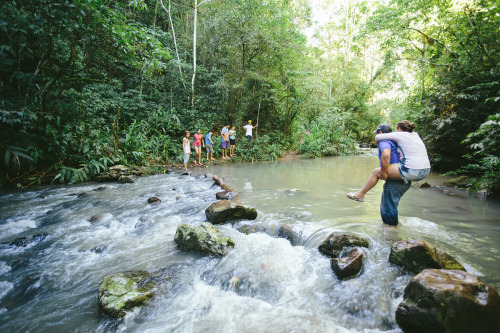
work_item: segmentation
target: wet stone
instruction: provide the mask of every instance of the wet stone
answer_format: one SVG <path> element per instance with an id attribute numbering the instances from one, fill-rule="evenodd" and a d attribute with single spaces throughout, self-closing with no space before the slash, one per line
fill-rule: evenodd
<path id="1" fill-rule="evenodd" d="M 328 237 L 318 248 L 320 252 L 328 256 L 333 258 L 338 257 L 343 250 L 350 247 L 369 247 L 369 242 L 365 239 L 356 235 L 339 233 L 331 233 Z"/>
<path id="2" fill-rule="evenodd" d="M 118 318 L 123 317 L 126 313 L 134 308 L 145 305 L 153 296 L 156 283 L 152 281 L 149 273 L 141 271 L 136 272 L 127 272 L 106 276 L 99 286 L 98 293 L 99 306 L 102 314 L 114 318 Z"/>
<path id="3" fill-rule="evenodd" d="M 118 182 L 123 184 L 124 183 L 134 183 L 135 181 L 135 177 L 130 175 L 123 175 L 118 178 Z"/>
<path id="4" fill-rule="evenodd" d="M 226 255 L 229 248 L 233 248 L 235 244 L 234 241 L 222 233 L 210 223 L 205 222 L 200 225 L 195 227 L 187 224 L 182 224 L 177 228 L 174 240 L 180 249 L 184 251 L 194 252 L 207 255 L 222 256 Z"/>
<path id="5" fill-rule="evenodd" d="M 96 214 L 92 216 L 91 217 L 89 220 L 90 223 L 95 223 L 101 221 L 103 217 L 101 214 Z"/>
<path id="6" fill-rule="evenodd" d="M 36 244 L 39 243 L 45 239 L 45 238 L 49 235 L 44 233 L 42 234 L 36 234 L 30 237 L 26 236 L 21 237 L 16 239 L 9 244 L 10 245 L 12 246 L 25 247 L 32 244 Z"/>
<path id="7" fill-rule="evenodd" d="M 441 333 L 467 332 L 496 333 L 500 332 L 500 297 L 494 289 L 473 275 L 466 272 L 453 270 L 426 269 L 414 277 L 405 289 L 403 302 L 399 305 L 396 311 L 396 320 L 398 324 L 405 333 L 418 333 L 422 332 Z"/>
<path id="8" fill-rule="evenodd" d="M 83 198 L 88 196 L 89 194 L 86 192 L 81 192 L 83 193 L 79 193 L 77 196 L 77 198 Z"/>
<path id="9" fill-rule="evenodd" d="M 423 270 L 429 268 L 455 270 L 460 270 L 465 271 L 465 268 L 452 257 L 440 249 L 425 241 L 421 240 L 403 240 L 397 242 L 392 245 L 389 260 L 392 264 L 400 266 L 414 273 L 418 273 Z"/>
<path id="10" fill-rule="evenodd" d="M 232 222 L 240 220 L 255 220 L 257 217 L 257 212 L 255 208 L 252 208 L 241 203 L 227 200 L 223 200 L 221 201 L 217 201 L 211 204 L 205 211 L 206 216 L 208 220 L 214 224 L 222 224 L 228 222 Z"/>
<path id="11" fill-rule="evenodd" d="M 147 202 L 151 204 L 156 203 L 160 203 L 161 201 L 161 199 L 155 196 L 148 198 Z"/>
<path id="12" fill-rule="evenodd" d="M 338 278 L 342 280 L 354 277 L 360 272 L 363 264 L 363 260 L 364 254 L 359 248 L 355 248 L 349 252 L 346 256 L 339 258 L 331 258 L 331 267 L 334 272 Z"/>
<path id="13" fill-rule="evenodd" d="M 233 200 L 233 198 L 238 194 L 235 192 L 221 191 L 216 193 L 216 199 L 219 200 Z"/>

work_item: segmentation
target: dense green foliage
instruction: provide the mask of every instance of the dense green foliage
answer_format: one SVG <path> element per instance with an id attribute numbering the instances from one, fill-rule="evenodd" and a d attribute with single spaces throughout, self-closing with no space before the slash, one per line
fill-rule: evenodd
<path id="1" fill-rule="evenodd" d="M 112 164 L 159 165 L 182 162 L 181 139 L 185 130 L 214 130 L 216 156 L 220 156 L 219 131 L 226 122 L 236 126 L 238 141 L 236 162 L 279 158 L 294 149 L 306 157 L 352 154 L 356 142 L 373 142 L 372 130 L 381 122 L 395 123 L 403 118 L 416 122 L 437 169 L 471 173 L 476 177 L 474 188 L 487 188 L 498 193 L 500 180 L 498 158 L 498 109 L 500 101 L 500 54 L 499 49 L 500 7 L 492 0 L 449 0 L 445 1 L 395 0 L 381 2 L 362 0 L 337 1 L 323 0 L 321 9 L 311 8 L 308 0 L 121 0 L 8 0 L 0 2 L 0 153 L 3 158 L 1 177 L 11 183 L 24 186 L 41 181 L 77 182 L 87 180 Z M 252 145 L 245 142 L 243 126 L 249 118 L 260 125 Z M 308 40 L 304 32 L 319 11 L 328 14 L 315 26 L 315 35 Z"/>

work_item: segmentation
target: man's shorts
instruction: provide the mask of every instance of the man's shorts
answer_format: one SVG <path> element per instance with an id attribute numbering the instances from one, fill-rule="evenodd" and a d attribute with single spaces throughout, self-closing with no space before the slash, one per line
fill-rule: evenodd
<path id="1" fill-rule="evenodd" d="M 206 152 L 209 153 L 213 153 L 213 145 L 209 144 L 206 144 Z"/>
<path id="2" fill-rule="evenodd" d="M 222 144 L 222 149 L 227 149 L 229 146 L 229 142 L 225 141 L 223 141 Z"/>
<path id="3" fill-rule="evenodd" d="M 246 136 L 247 140 L 251 142 L 252 140 L 252 136 L 250 135 L 248 135 Z"/>
<path id="4" fill-rule="evenodd" d="M 401 164 L 399 164 L 399 171 L 401 176 L 405 182 L 406 183 L 410 182 L 411 181 L 418 181 L 423 179 L 427 177 L 430 171 L 430 168 L 424 169 L 411 169 Z"/>
<path id="5" fill-rule="evenodd" d="M 234 146 L 235 144 L 235 139 L 231 139 L 230 137 L 230 145 Z"/>

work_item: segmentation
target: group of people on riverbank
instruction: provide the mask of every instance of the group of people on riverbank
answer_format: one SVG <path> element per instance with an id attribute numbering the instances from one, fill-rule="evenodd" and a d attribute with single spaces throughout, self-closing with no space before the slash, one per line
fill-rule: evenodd
<path id="1" fill-rule="evenodd" d="M 193 136 L 193 142 L 191 143 L 190 132 L 186 130 L 183 138 L 183 142 L 182 146 L 184 155 L 184 169 L 187 170 L 189 158 L 191 153 L 191 144 L 193 145 L 195 150 L 194 165 L 197 166 L 201 166 L 205 165 L 201 162 L 202 148 L 206 148 L 207 157 L 205 161 L 209 162 L 215 160 L 213 156 L 214 148 L 213 150 L 215 138 L 212 137 L 212 130 L 210 130 L 206 136 L 203 136 L 200 128 Z M 230 125 L 227 122 L 220 132 L 222 149 L 222 158 L 223 160 L 231 158 L 235 155 L 236 141 L 236 129 L 234 125 L 230 129 Z M 248 120 L 248 124 L 242 127 L 246 130 L 246 139 L 251 143 L 253 135 L 252 132 L 258 125 L 253 126 L 251 120 Z"/>
<path id="2" fill-rule="evenodd" d="M 430 171 L 430 163 L 425 145 L 417 133 L 413 131 L 416 125 L 406 120 L 398 122 L 396 127 L 397 131 L 393 133 L 390 124 L 380 124 L 374 132 L 376 134 L 375 139 L 378 143 L 379 167 L 374 169 L 361 189 L 357 192 L 352 192 L 347 194 L 347 198 L 363 203 L 365 194 L 377 184 L 379 179 L 386 180 L 383 191 L 380 208 L 381 216 L 384 223 L 394 226 L 398 225 L 398 205 L 401 198 L 411 185 L 411 181 L 418 181 L 427 177 Z"/>

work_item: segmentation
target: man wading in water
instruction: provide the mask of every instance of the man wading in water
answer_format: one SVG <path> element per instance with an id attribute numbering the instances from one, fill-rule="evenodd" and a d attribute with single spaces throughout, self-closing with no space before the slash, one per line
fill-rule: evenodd
<path id="1" fill-rule="evenodd" d="M 401 179 L 392 179 L 389 170 L 389 165 L 401 163 L 397 150 L 397 146 L 392 140 L 381 140 L 378 144 L 378 154 L 380 161 L 380 167 L 373 170 L 367 181 L 363 187 L 359 192 L 346 194 L 348 198 L 356 201 L 363 202 L 365 194 L 376 185 L 379 179 L 386 180 L 383 190 L 380 207 L 380 212 L 383 222 L 389 225 L 398 226 L 398 207 L 400 199 L 411 186 L 411 182 L 406 182 Z M 389 133 L 393 132 L 389 124 L 380 124 L 374 132 L 378 134 Z"/>

